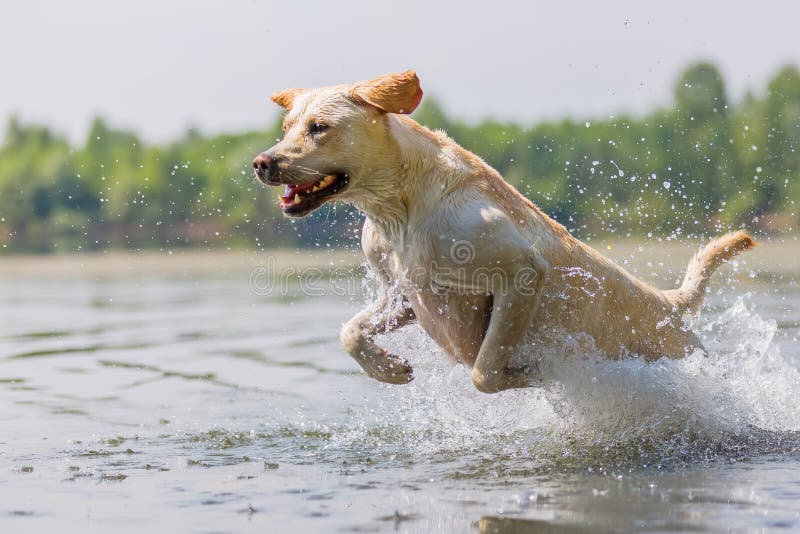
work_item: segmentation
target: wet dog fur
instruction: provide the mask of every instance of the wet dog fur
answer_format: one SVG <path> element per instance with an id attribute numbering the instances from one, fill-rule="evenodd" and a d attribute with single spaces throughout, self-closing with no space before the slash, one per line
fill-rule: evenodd
<path id="1" fill-rule="evenodd" d="M 341 343 L 369 376 L 388 383 L 405 383 L 413 380 L 413 369 L 405 359 L 376 345 L 374 337 L 416 321 L 449 356 L 469 367 L 475 387 L 487 393 L 528 386 L 537 382 L 535 367 L 511 365 L 514 350 L 525 341 L 554 332 L 585 334 L 611 359 L 634 353 L 652 361 L 661 357 L 680 358 L 703 347 L 683 318 L 701 307 L 710 275 L 720 264 L 756 244 L 744 231 L 723 235 L 703 247 L 691 260 L 681 287 L 662 291 L 639 279 L 576 238 L 515 189 L 479 157 L 458 145 L 442 131 L 431 131 L 408 117 L 423 97 L 416 73 L 409 71 L 358 83 L 312 89 L 287 89 L 271 96 L 286 112 L 283 139 L 254 159 L 255 175 L 265 184 L 286 187 L 280 203 L 286 216 L 303 217 L 332 199 L 350 203 L 366 215 L 361 243 L 368 262 L 384 284 L 381 297 L 342 326 Z"/>

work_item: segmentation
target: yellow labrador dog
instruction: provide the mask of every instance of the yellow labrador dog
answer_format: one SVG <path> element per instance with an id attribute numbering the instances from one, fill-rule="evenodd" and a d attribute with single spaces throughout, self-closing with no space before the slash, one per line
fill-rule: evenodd
<path id="1" fill-rule="evenodd" d="M 651 361 L 663 356 L 679 358 L 703 346 L 682 318 L 700 308 L 711 273 L 723 262 L 756 244 L 743 231 L 725 235 L 704 246 L 690 261 L 684 281 L 678 289 L 659 290 L 631 274 L 576 238 L 511 186 L 481 158 L 459 146 L 443 132 L 429 130 L 408 117 L 421 101 L 422 93 L 416 73 L 409 71 L 354 84 L 311 89 L 288 89 L 271 96 L 286 111 L 283 140 L 254 158 L 255 175 L 266 185 L 285 187 L 280 206 L 287 217 L 303 217 L 333 199 L 350 203 L 366 215 L 361 244 L 371 267 L 383 280 L 383 297 L 348 321 L 341 330 L 341 342 L 369 376 L 388 383 L 407 383 L 415 377 L 406 359 L 389 353 L 374 342 L 374 337 L 415 321 L 452 357 L 470 368 L 472 381 L 479 390 L 486 393 L 528 386 L 537 379 L 535 367 L 511 365 L 513 352 L 525 340 L 555 332 L 589 335 L 610 359 L 636 352 Z"/>

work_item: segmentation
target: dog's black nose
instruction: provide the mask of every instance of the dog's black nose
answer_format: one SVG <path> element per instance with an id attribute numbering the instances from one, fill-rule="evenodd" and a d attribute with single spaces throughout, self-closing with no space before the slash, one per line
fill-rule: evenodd
<path id="1" fill-rule="evenodd" d="M 277 158 L 265 152 L 258 155 L 253 161 L 253 166 L 255 174 L 262 181 L 270 180 L 270 177 L 274 175 Z"/>

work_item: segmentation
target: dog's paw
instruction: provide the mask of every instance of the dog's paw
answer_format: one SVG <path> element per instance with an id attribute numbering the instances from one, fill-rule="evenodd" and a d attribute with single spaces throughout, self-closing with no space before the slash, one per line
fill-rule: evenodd
<path id="1" fill-rule="evenodd" d="M 512 383 L 514 388 L 537 387 L 542 385 L 543 383 L 540 371 L 537 364 L 526 364 L 520 366 L 512 367 L 506 369 L 506 373 L 509 378 L 509 382 Z"/>
<path id="2" fill-rule="evenodd" d="M 362 367 L 369 376 L 382 382 L 394 384 L 406 384 L 414 379 L 413 368 L 407 360 L 399 356 L 387 353 L 380 358 L 373 361 L 366 365 L 362 362 Z"/>
<path id="3" fill-rule="evenodd" d="M 541 385 L 541 380 L 536 365 L 522 365 L 524 366 L 509 367 L 505 368 L 501 371 L 482 371 L 476 367 L 472 369 L 471 376 L 473 383 L 478 390 L 485 393 L 495 393 L 506 390 L 511 389 L 534 387 Z"/>

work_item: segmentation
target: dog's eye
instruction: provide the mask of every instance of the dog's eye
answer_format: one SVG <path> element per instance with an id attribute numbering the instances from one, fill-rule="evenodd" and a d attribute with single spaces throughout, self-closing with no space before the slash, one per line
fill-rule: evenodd
<path id="1" fill-rule="evenodd" d="M 312 122 L 309 127 L 309 132 L 314 135 L 321 133 L 329 129 L 330 127 L 329 125 L 318 122 Z"/>

